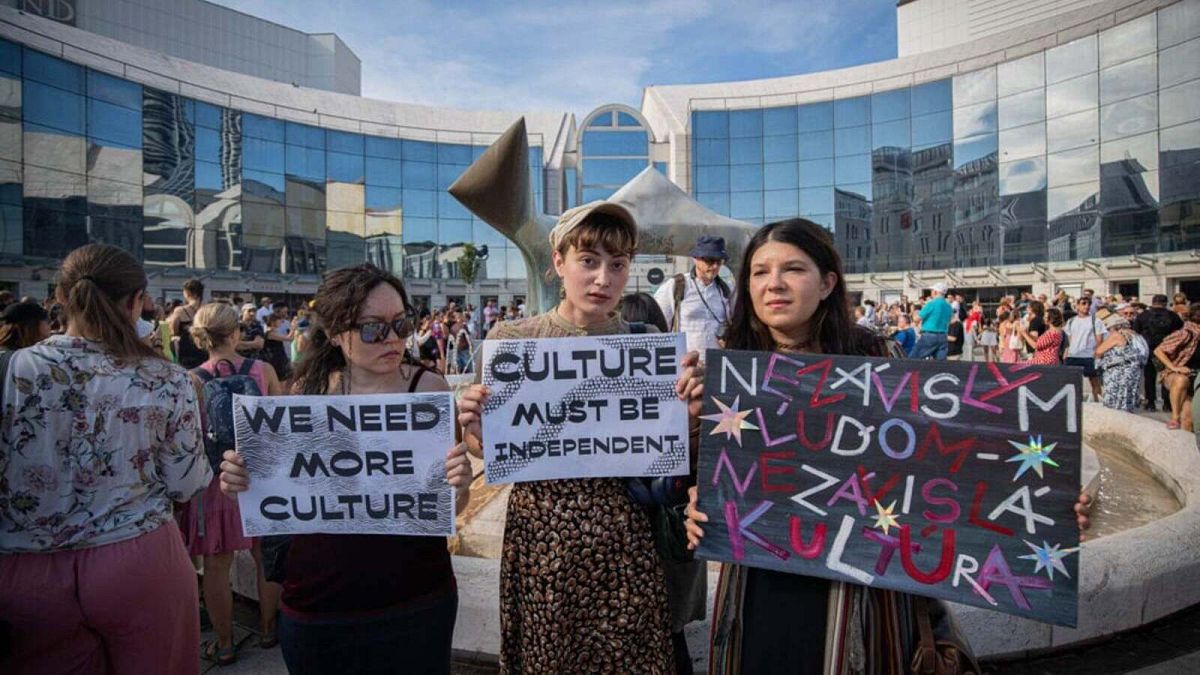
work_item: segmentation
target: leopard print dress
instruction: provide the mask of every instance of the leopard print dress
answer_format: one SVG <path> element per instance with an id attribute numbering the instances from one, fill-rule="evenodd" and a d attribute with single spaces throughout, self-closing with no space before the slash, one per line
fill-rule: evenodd
<path id="1" fill-rule="evenodd" d="M 572 479 L 514 484 L 507 509 L 500 583 L 501 673 L 632 673 L 665 674 L 674 672 L 668 605 L 664 578 L 646 513 L 629 499 L 623 479 Z M 552 311 L 529 319 L 499 324 L 487 337 L 497 339 L 623 334 L 629 327 L 616 315 L 605 326 L 588 331 L 575 327 Z"/>

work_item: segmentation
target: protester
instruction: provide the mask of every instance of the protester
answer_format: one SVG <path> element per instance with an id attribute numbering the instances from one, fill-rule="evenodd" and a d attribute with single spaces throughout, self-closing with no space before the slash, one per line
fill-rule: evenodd
<path id="1" fill-rule="evenodd" d="M 201 645 L 201 655 L 219 665 L 227 665 L 236 661 L 236 645 L 233 640 L 233 605 L 230 574 L 235 550 L 252 550 L 258 577 L 260 624 L 260 646 L 270 647 L 275 645 L 275 623 L 279 594 L 279 585 L 265 581 L 260 552 L 255 541 L 243 535 L 238 503 L 222 496 L 218 477 L 214 477 L 206 490 L 181 509 L 180 522 L 189 555 L 203 557 L 204 572 L 202 584 L 203 599 L 217 638 Z M 242 337 L 237 312 L 229 304 L 210 303 L 201 307 L 195 316 L 190 330 L 196 345 L 207 352 L 210 357 L 196 369 L 208 374 L 204 377 L 216 378 L 243 373 L 252 379 L 262 395 L 278 396 L 285 393 L 273 368 L 267 362 L 241 357 L 235 349 Z M 202 378 L 193 373 L 193 380 L 202 412 L 206 408 Z"/>
<path id="2" fill-rule="evenodd" d="M 945 360 L 947 355 L 947 342 L 946 333 L 953 310 L 949 302 L 944 298 L 947 288 L 946 283 L 938 282 L 931 287 L 931 297 L 921 309 L 918 315 L 920 320 L 921 332 L 916 344 L 910 354 L 911 358 L 921 359 L 932 358 L 936 360 Z"/>
<path id="3" fill-rule="evenodd" d="M 998 350 L 999 341 L 994 321 L 989 318 L 981 319 L 979 325 L 981 326 L 979 340 L 979 344 L 983 349 L 984 362 L 990 363 L 998 360 Z"/>
<path id="4" fill-rule="evenodd" d="M 912 595 L 794 574 L 728 564 L 723 564 L 712 622 L 710 672 L 755 674 L 844 672 L 827 668 L 827 663 L 860 663 L 855 669 L 868 673 L 910 673 L 916 635 Z M 749 242 L 739 277 L 727 344 L 729 349 L 864 356 L 884 356 L 884 344 L 868 332 L 854 326 L 849 316 L 842 265 L 829 235 L 820 225 L 799 219 L 767 224 Z M 696 417 L 703 401 L 703 375 L 697 368 L 687 367 L 676 388 L 689 403 L 689 416 Z M 697 523 L 708 521 L 706 514 L 696 511 L 697 489 L 692 487 L 687 526 L 690 546 L 695 548 L 704 532 Z M 1086 528 L 1087 497 L 1081 497 L 1076 509 L 1079 525 Z M 695 367 L 698 355 L 690 353 L 682 364 Z M 831 613 L 833 607 L 862 609 Z"/>
<path id="5" fill-rule="evenodd" d="M 173 312 L 170 325 L 172 350 L 176 357 L 179 364 L 189 369 L 197 367 L 207 359 L 207 355 L 195 345 L 190 334 L 190 327 L 196 313 L 200 308 L 204 292 L 204 286 L 199 280 L 191 279 L 183 284 L 183 293 L 187 303 L 180 306 Z"/>
<path id="6" fill-rule="evenodd" d="M 1200 325 L 1200 303 L 1192 303 L 1187 320 L 1182 328 L 1168 335 L 1152 353 L 1163 364 L 1162 383 L 1168 387 L 1171 419 L 1166 425 L 1171 429 L 1179 429 L 1192 430 L 1191 401 L 1196 370 L 1200 368 Z"/>
<path id="7" fill-rule="evenodd" d="M 601 672 L 669 673 L 674 671 L 668 608 L 663 574 L 646 513 L 632 501 L 622 479 L 608 478 L 521 482 L 513 485 L 508 504 L 500 583 L 501 673 L 568 673 Z M 555 309 L 525 320 L 499 324 L 486 339 L 548 338 L 629 333 L 629 326 L 615 310 L 629 277 L 630 263 L 636 251 L 637 229 L 631 213 L 616 203 L 597 201 L 564 212 L 549 236 L 555 274 L 562 280 L 563 298 Z M 474 452 L 479 453 L 482 406 L 489 392 L 479 384 L 468 389 L 459 404 L 460 419 Z"/>
<path id="8" fill-rule="evenodd" d="M 280 301 L 272 304 L 272 312 L 266 316 L 266 324 L 264 332 L 265 340 L 263 355 L 266 361 L 271 364 L 280 378 L 285 381 L 289 379 L 291 370 L 289 354 L 291 343 L 295 337 L 292 327 L 292 323 L 288 318 L 288 303 Z"/>
<path id="9" fill-rule="evenodd" d="M 456 322 L 451 325 L 448 342 L 450 351 L 447 362 L 453 367 L 455 373 L 461 374 L 471 372 L 473 361 L 472 352 L 473 344 L 466 324 L 462 322 Z"/>
<path id="10" fill-rule="evenodd" d="M 917 338 L 915 330 L 911 326 L 908 314 L 900 314 L 898 321 L 897 331 L 892 335 L 892 339 L 896 341 L 905 357 L 911 355 L 917 342 Z"/>
<path id="11" fill-rule="evenodd" d="M 1037 300 L 1032 300 L 1027 304 L 1024 320 L 1019 328 L 1032 337 L 1035 341 L 1047 332 L 1046 311 L 1044 304 Z M 1022 335 L 1023 346 L 1031 358 L 1035 350 L 1033 346 L 1024 341 L 1024 336 Z"/>
<path id="12" fill-rule="evenodd" d="M 1099 401 L 1101 397 L 1100 377 L 1095 365 L 1095 353 L 1099 344 L 1108 334 L 1104 323 L 1091 313 L 1091 304 L 1085 297 L 1076 301 L 1076 315 L 1066 322 L 1065 333 L 1068 344 L 1064 365 L 1081 367 L 1091 386 L 1091 396 L 1093 401 Z"/>
<path id="13" fill-rule="evenodd" d="M 273 305 L 271 298 L 265 296 L 260 299 L 260 305 L 255 314 L 256 320 L 258 320 L 265 330 L 267 326 L 268 320 L 275 311 Z"/>
<path id="14" fill-rule="evenodd" d="M 1034 332 L 1028 328 L 1018 327 L 1018 333 L 1030 349 L 1034 350 L 1030 363 L 1041 365 L 1057 365 L 1061 363 L 1060 357 L 1064 338 L 1062 313 L 1055 307 L 1044 311 L 1044 321 L 1048 325 L 1045 330 L 1040 336 L 1036 337 Z M 1036 311 L 1036 306 L 1041 305 L 1040 301 L 1034 301 L 1031 305 L 1031 311 Z"/>
<path id="15" fill-rule="evenodd" d="M 68 319 L 67 333 L 13 353 L 0 387 L 4 407 L 14 412 L 0 416 L 0 616 L 7 625 L 9 653 L 0 655 L 0 673 L 199 673 L 199 614 L 194 572 L 171 514 L 171 501 L 188 501 L 209 483 L 212 473 L 202 449 L 195 391 L 186 373 L 136 337 L 134 326 L 148 281 L 143 268 L 130 254 L 116 247 L 94 243 L 70 252 L 60 267 L 56 293 Z"/>
<path id="16" fill-rule="evenodd" d="M 1000 347 L 999 360 L 1003 363 L 1017 363 L 1020 359 L 1021 349 L 1024 343 L 1019 332 L 1021 328 L 1019 314 L 1015 309 L 1009 312 L 999 314 L 999 335 Z"/>
<path id="17" fill-rule="evenodd" d="M 684 632 L 686 625 L 691 622 L 704 620 L 706 613 L 707 591 L 706 562 L 696 559 L 678 562 L 663 557 L 661 561 L 665 577 L 668 604 L 671 620 L 671 638 L 677 675 L 692 673 L 692 662 Z M 625 296 L 621 302 L 621 316 L 630 324 L 639 323 L 654 326 L 660 332 L 669 332 L 669 326 L 655 298 L 648 293 L 640 292 Z"/>
<path id="18" fill-rule="evenodd" d="M 979 344 L 979 339 L 981 335 L 981 326 L 984 315 L 982 305 L 979 300 L 975 300 L 970 309 L 966 312 L 966 316 L 963 321 L 964 338 L 963 347 L 963 360 L 975 361 L 975 349 Z"/>
<path id="19" fill-rule="evenodd" d="M 0 314 L 0 351 L 12 351 L 34 345 L 51 336 L 51 330 L 48 312 L 36 303 L 9 303 Z"/>
<path id="20" fill-rule="evenodd" d="M 963 324 L 960 320 L 957 312 L 951 315 L 950 323 L 947 327 L 947 360 L 961 360 L 964 352 L 964 331 Z"/>
<path id="21" fill-rule="evenodd" d="M 294 328 L 292 332 L 293 338 L 290 344 L 289 353 L 289 359 L 292 364 L 300 359 L 306 350 L 309 339 L 309 331 L 311 326 L 311 322 L 308 309 L 300 308 L 296 313 L 294 324 Z"/>
<path id="22" fill-rule="evenodd" d="M 287 669 L 294 675 L 365 672 L 449 673 L 452 640 L 458 597 L 445 537 L 338 534 L 292 535 L 283 562 L 283 586 L 278 634 Z M 448 391 L 446 380 L 408 359 L 404 346 L 416 317 L 400 279 L 368 263 L 328 273 L 317 292 L 313 308 L 317 321 L 307 357 L 298 363 L 292 393 L 331 395 Z M 446 464 L 447 481 L 457 489 L 456 510 L 460 511 L 468 501 L 471 471 L 464 443 L 449 449 Z M 249 479 L 240 454 L 229 450 L 222 465 L 221 488 L 231 498 L 248 487 Z"/>
<path id="23" fill-rule="evenodd" d="M 718 274 L 728 257 L 723 237 L 701 235 L 690 252 L 693 265 L 688 274 L 677 274 L 663 282 L 656 291 L 654 296 L 673 331 L 686 333 L 688 351 L 701 351 L 720 348 L 719 340 L 728 322 L 730 314 L 729 298 L 732 290 Z"/>
<path id="24" fill-rule="evenodd" d="M 1138 406 L 1139 388 L 1145 364 L 1149 358 L 1150 352 L 1146 340 L 1132 329 L 1127 318 L 1119 313 L 1106 318 L 1107 337 L 1096 347 L 1094 354 L 1103 376 L 1102 402 L 1105 406 L 1117 410 L 1132 411 Z"/>
<path id="25" fill-rule="evenodd" d="M 16 299 L 12 291 L 5 289 L 0 291 L 0 313 L 9 305 L 14 303 Z"/>
<path id="26" fill-rule="evenodd" d="M 1157 294 L 1152 296 L 1151 307 L 1137 316 L 1133 323 L 1133 327 L 1146 341 L 1152 355 L 1166 337 L 1183 327 L 1183 322 L 1176 313 L 1167 308 L 1168 299 L 1166 295 Z M 1156 410 L 1157 392 L 1159 385 L 1158 372 L 1153 358 L 1148 360 L 1143 370 L 1143 384 L 1146 410 L 1152 411 Z M 1169 396 L 1164 396 L 1164 406 L 1170 409 Z"/>
<path id="27" fill-rule="evenodd" d="M 256 307 L 250 303 L 246 303 L 241 306 L 241 313 L 239 325 L 239 334 L 240 338 L 237 347 L 237 353 L 243 357 L 266 361 L 263 351 L 265 345 L 265 333 L 263 327 L 256 318 Z"/>

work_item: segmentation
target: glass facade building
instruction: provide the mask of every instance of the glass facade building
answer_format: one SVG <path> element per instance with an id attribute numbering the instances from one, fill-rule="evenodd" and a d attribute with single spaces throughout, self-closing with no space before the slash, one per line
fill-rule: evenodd
<path id="1" fill-rule="evenodd" d="M 274 275 L 318 275 L 328 269 L 369 261 L 416 279 L 452 279 L 458 276 L 456 262 L 465 243 L 487 244 L 490 252 L 480 279 L 525 279 L 525 263 L 505 238 L 471 214 L 445 191 L 494 139 L 494 134 L 472 134 L 470 144 L 385 137 L 328 129 L 217 106 L 115 77 L 8 41 L 0 41 L 0 253 L 52 261 L 89 242 L 108 242 L 133 252 L 150 268 L 170 267 Z M 542 147 L 531 144 L 529 159 L 536 200 L 542 200 Z"/>
<path id="2" fill-rule="evenodd" d="M 757 224 L 801 215 L 831 230 L 850 273 L 983 267 L 1179 251 L 1200 246 L 1200 10 L 1195 2 L 1182 2 L 1055 47 L 941 79 L 856 96 L 795 105 L 738 109 L 732 100 L 721 110 L 691 110 L 691 182 L 696 199 L 719 213 Z"/>

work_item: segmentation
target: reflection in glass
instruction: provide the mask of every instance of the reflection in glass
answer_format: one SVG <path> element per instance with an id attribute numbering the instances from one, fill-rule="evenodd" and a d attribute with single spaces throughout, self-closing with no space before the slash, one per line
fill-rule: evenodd
<path id="1" fill-rule="evenodd" d="M 23 72 L 26 82 L 33 81 L 46 84 L 73 93 L 82 94 L 84 82 L 83 75 L 84 71 L 83 67 L 26 47 L 23 51 Z"/>
<path id="2" fill-rule="evenodd" d="M 1104 104 L 1151 92 L 1156 89 L 1157 57 L 1153 54 L 1100 71 L 1100 103 Z"/>
<path id="3" fill-rule="evenodd" d="M 1047 239 L 1048 259 L 1052 261 L 1079 260 L 1101 256 L 1101 222 L 1099 208 L 1099 182 L 1047 189 L 1048 234 Z"/>
<path id="4" fill-rule="evenodd" d="M 871 129 L 872 144 L 874 148 L 890 147 L 905 148 L 911 146 L 910 120 L 906 119 L 874 124 Z"/>
<path id="5" fill-rule="evenodd" d="M 834 188 L 835 211 L 834 228 L 834 238 L 848 273 L 860 273 L 868 271 L 871 257 L 871 228 L 872 220 L 871 185 L 868 183 Z"/>
<path id="6" fill-rule="evenodd" d="M 1185 2 L 1179 2 L 1158 11 L 1158 42 L 1161 49 L 1200 36 L 1200 8 L 1193 3 Z"/>
<path id="7" fill-rule="evenodd" d="M 588 130 L 584 132 L 582 148 L 584 156 L 646 156 L 648 152 L 648 141 L 647 134 L 643 131 L 626 130 L 613 132 L 597 130 Z"/>
<path id="8" fill-rule="evenodd" d="M 834 111 L 832 102 L 821 102 L 801 105 L 797 107 L 798 129 L 801 133 L 824 130 L 833 128 L 833 119 Z"/>
<path id="9" fill-rule="evenodd" d="M 1046 126 L 1043 122 L 1026 126 L 1003 130 L 999 131 L 999 144 L 1000 160 L 1005 161 L 1045 155 L 1046 149 Z"/>
<path id="10" fill-rule="evenodd" d="M 694 192 L 716 192 L 729 190 L 729 168 L 723 165 L 719 166 L 712 166 L 700 165 L 695 168 L 694 187 Z"/>
<path id="11" fill-rule="evenodd" d="M 27 129 L 32 124 L 47 131 L 80 136 L 84 133 L 84 110 L 85 100 L 83 96 L 27 79 L 24 83 L 22 99 L 25 125 Z"/>
<path id="12" fill-rule="evenodd" d="M 994 67 L 989 67 L 953 77 L 953 99 L 955 107 L 995 101 L 997 94 L 996 71 Z"/>
<path id="13" fill-rule="evenodd" d="M 834 157 L 834 139 L 832 131 L 819 131 L 817 132 L 803 133 L 799 134 L 799 156 L 801 160 L 829 157 Z"/>
<path id="14" fill-rule="evenodd" d="M 765 190 L 785 190 L 792 189 L 799 184 L 799 177 L 798 166 L 796 162 L 773 162 L 762 166 L 762 183 Z"/>
<path id="15" fill-rule="evenodd" d="M 1159 213 L 1159 250 L 1174 251 L 1200 246 L 1200 122 L 1193 122 L 1160 131 L 1160 198 L 1162 207 Z"/>
<path id="16" fill-rule="evenodd" d="M 1012 61 L 1002 63 L 997 66 L 997 87 L 999 97 L 1005 97 L 1014 94 L 1031 90 L 1039 90 L 1044 88 L 1045 80 L 1045 61 L 1043 51 Z"/>
<path id="17" fill-rule="evenodd" d="M 1097 107 L 1097 76 L 1094 72 L 1083 76 L 1048 86 L 1046 96 L 1046 114 L 1048 118 L 1059 116 Z"/>
<path id="18" fill-rule="evenodd" d="M 1048 173 L 1048 186 L 1053 187 L 1089 182 L 1095 182 L 1099 176 L 1099 155 L 1097 146 L 1089 146 L 1073 150 L 1048 155 L 1047 159 Z"/>
<path id="19" fill-rule="evenodd" d="M 798 157 L 798 138 L 795 134 L 786 136 L 769 136 L 764 138 L 764 161 L 769 162 L 795 161 Z"/>
<path id="20" fill-rule="evenodd" d="M 1158 113 L 1157 107 L 1158 99 L 1155 93 L 1126 100 L 1100 108 L 1100 123 L 1101 139 L 1105 141 L 1148 132 L 1156 129 Z"/>
<path id="21" fill-rule="evenodd" d="M 995 132 L 997 128 L 997 105 L 995 100 L 988 102 L 961 107 L 956 107 L 953 112 L 954 136 L 960 138 Z"/>
<path id="22" fill-rule="evenodd" d="M 1163 128 L 1200 119 L 1200 78 L 1184 84 L 1160 90 L 1159 97 L 1160 123 Z"/>
<path id="23" fill-rule="evenodd" d="M 945 79 L 913 86 L 911 90 L 911 110 L 914 117 L 925 115 L 937 112 L 950 110 L 952 106 L 951 80 Z"/>
<path id="24" fill-rule="evenodd" d="M 761 109 L 750 109 L 748 110 L 734 110 L 729 113 L 729 134 L 730 138 L 762 137 L 763 133 L 763 118 Z"/>
<path id="25" fill-rule="evenodd" d="M 730 186 L 732 191 L 761 191 L 763 188 L 763 164 L 753 164 L 751 165 L 735 165 L 730 168 Z"/>
<path id="26" fill-rule="evenodd" d="M 1074 78 L 1087 73 L 1096 71 L 1098 63 L 1096 36 L 1091 35 L 1046 51 L 1046 80 L 1048 85 Z"/>
<path id="27" fill-rule="evenodd" d="M 834 176 L 836 185 L 846 185 L 870 182 L 871 178 L 871 154 L 863 154 L 862 155 L 840 156 L 836 158 Z"/>
<path id="28" fill-rule="evenodd" d="M 961 167 L 967 164 L 976 162 L 987 157 L 997 155 L 998 142 L 996 134 L 988 134 L 969 138 L 956 139 L 954 143 L 954 162 L 956 167 Z"/>
<path id="29" fill-rule="evenodd" d="M 764 210 L 765 218 L 769 220 L 776 220 L 794 217 L 799 213 L 799 191 L 795 189 L 781 189 L 779 190 L 768 190 L 764 192 Z"/>
<path id="30" fill-rule="evenodd" d="M 1026 193 L 1045 189 L 1047 185 L 1047 172 L 1045 159 L 1038 157 L 999 164 L 999 194 L 1005 195 Z"/>
<path id="31" fill-rule="evenodd" d="M 754 192 L 730 192 L 730 209 L 731 217 L 751 221 L 763 218 L 763 196 L 761 191 Z"/>
<path id="32" fill-rule="evenodd" d="M 1157 34 L 1156 22 L 1153 13 L 1126 22 L 1099 33 L 1099 60 L 1102 69 L 1155 51 Z"/>
<path id="33" fill-rule="evenodd" d="M 728 111 L 695 111 L 692 115 L 692 121 L 693 139 L 725 139 L 729 137 L 729 130 Z"/>
<path id="34" fill-rule="evenodd" d="M 836 156 L 864 154 L 870 151 L 871 147 L 870 133 L 871 129 L 867 126 L 847 128 L 840 128 L 835 131 L 834 147 Z"/>
<path id="35" fill-rule="evenodd" d="M 834 174 L 833 159 L 820 159 L 801 161 L 798 166 L 798 180 L 797 184 L 801 187 L 812 187 L 833 184 Z"/>
<path id="36" fill-rule="evenodd" d="M 872 122 L 877 123 L 900 120 L 907 120 L 910 116 L 910 91 L 907 87 L 873 94 L 871 98 L 871 116 Z"/>
<path id="37" fill-rule="evenodd" d="M 1102 142 L 1100 150 L 1100 160 L 1102 164 L 1129 159 L 1135 160 L 1147 170 L 1157 170 L 1159 166 L 1159 159 L 1158 134 L 1154 132 L 1117 140 Z"/>
<path id="38" fill-rule="evenodd" d="M 886 271 L 906 268 L 911 253 L 912 209 L 913 189 L 912 185 L 911 152 L 907 146 L 878 145 L 872 153 L 872 183 L 870 189 L 871 204 L 869 242 L 849 240 L 838 243 L 844 256 L 857 256 L 852 266 L 860 271 Z M 852 231 L 845 235 L 851 237 Z"/>
<path id="39" fill-rule="evenodd" d="M 1047 125 L 1047 148 L 1049 152 L 1053 152 L 1098 143 L 1098 113 L 1095 109 L 1083 112 L 1048 120 Z"/>
<path id="40" fill-rule="evenodd" d="M 1000 130 L 1043 121 L 1046 117 L 1045 94 L 1043 88 L 999 99 L 998 106 L 998 122 Z"/>
<path id="41" fill-rule="evenodd" d="M 870 123 L 870 98 L 866 96 L 834 100 L 834 124 L 835 128 L 864 126 Z"/>
<path id="42" fill-rule="evenodd" d="M 763 135 L 768 136 L 795 135 L 798 130 L 798 115 L 796 106 L 767 108 L 763 110 Z"/>
<path id="43" fill-rule="evenodd" d="M 914 148 L 949 142 L 953 137 L 953 124 L 951 112 L 947 110 L 939 113 L 914 117 L 912 121 L 912 140 Z"/>
<path id="44" fill-rule="evenodd" d="M 1158 88 L 1168 88 L 1200 77 L 1200 37 L 1162 51 L 1158 60 L 1159 73 L 1158 78 Z"/>
<path id="45" fill-rule="evenodd" d="M 817 188 L 805 188 L 799 190 L 800 208 L 800 213 L 806 215 L 811 214 L 832 213 L 834 209 L 833 189 L 829 187 L 819 187 Z"/>
<path id="46" fill-rule="evenodd" d="M 762 141 L 762 137 L 753 137 L 749 138 L 731 138 L 729 141 L 729 156 L 731 164 L 742 164 L 761 163 L 763 160 Z"/>
<path id="47" fill-rule="evenodd" d="M 729 141 L 725 139 L 698 139 L 693 139 L 694 153 L 697 165 L 723 165 L 729 163 Z"/>
<path id="48" fill-rule="evenodd" d="M 911 158 L 913 193 L 913 239 L 910 258 L 907 262 L 907 269 L 938 269 L 952 266 L 952 234 L 954 226 L 954 171 L 951 165 L 953 146 L 947 142 L 920 149 L 914 147 Z"/>

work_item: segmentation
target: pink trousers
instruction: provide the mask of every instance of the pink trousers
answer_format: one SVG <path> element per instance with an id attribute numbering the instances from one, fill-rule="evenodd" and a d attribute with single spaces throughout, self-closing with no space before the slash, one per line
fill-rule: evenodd
<path id="1" fill-rule="evenodd" d="M 195 674 L 199 672 L 199 632 L 198 599 L 195 572 L 183 546 L 177 525 L 172 520 L 151 532 L 129 540 L 88 549 L 0 556 L 0 622 L 8 624 L 10 654 L 0 657 L 0 673 L 15 675 L 52 673 Z"/>

